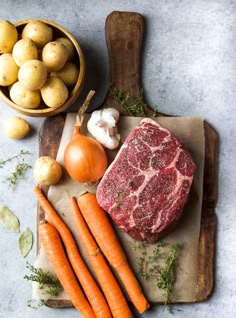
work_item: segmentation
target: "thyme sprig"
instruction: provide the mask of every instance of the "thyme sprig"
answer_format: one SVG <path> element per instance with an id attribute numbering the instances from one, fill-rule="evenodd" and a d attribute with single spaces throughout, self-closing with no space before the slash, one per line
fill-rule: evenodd
<path id="1" fill-rule="evenodd" d="M 26 150 L 21 150 L 19 153 L 13 156 L 6 159 L 0 159 L 0 168 L 3 168 L 5 164 L 15 159 L 20 160 L 18 159 L 22 159 L 25 155 L 31 155 L 31 152 Z"/>
<path id="2" fill-rule="evenodd" d="M 183 248 L 183 245 L 179 243 L 172 244 L 169 248 L 168 253 L 163 249 L 164 245 L 166 248 L 168 244 L 162 241 L 160 241 L 154 248 L 148 256 L 145 243 L 140 243 L 134 247 L 134 251 L 135 250 L 141 249 L 141 256 L 137 257 L 138 267 L 138 273 L 144 280 L 148 280 L 150 278 L 154 280 L 157 287 L 163 291 L 164 302 L 169 311 L 171 299 L 173 286 L 176 280 L 176 269 L 178 258 L 180 253 Z"/>
<path id="3" fill-rule="evenodd" d="M 19 180 L 24 178 L 25 172 L 30 168 L 32 168 L 32 166 L 26 163 L 22 162 L 17 164 L 14 171 L 6 178 L 6 180 L 11 188 L 14 189 L 15 186 Z"/>
<path id="4" fill-rule="evenodd" d="M 31 164 L 25 163 L 25 156 L 28 155 L 32 155 L 32 153 L 30 151 L 26 150 L 21 150 L 20 152 L 13 156 L 6 159 L 0 159 L 0 168 L 2 168 L 8 163 L 12 161 L 17 160 L 17 163 L 14 169 L 9 176 L 6 177 L 6 180 L 10 188 L 11 187 L 13 190 L 19 180 L 24 178 L 25 174 L 26 171 L 30 168 L 32 168 Z"/>
<path id="5" fill-rule="evenodd" d="M 26 268 L 32 273 L 29 275 L 25 275 L 24 278 L 28 281 L 36 282 L 40 285 L 39 286 L 40 289 L 45 288 L 44 294 L 46 295 L 46 299 L 38 302 L 34 306 L 34 300 L 29 300 L 27 303 L 28 306 L 32 308 L 37 309 L 44 305 L 51 297 L 56 296 L 63 290 L 62 286 L 60 282 L 57 277 L 54 276 L 40 268 L 37 268 L 32 265 L 28 262 L 27 261 L 26 266 Z"/>
<path id="6" fill-rule="evenodd" d="M 111 93 L 113 98 L 123 111 L 124 111 L 129 115 L 133 116 L 138 115 L 142 116 L 146 115 L 144 110 L 146 106 L 146 105 L 143 98 L 143 89 L 139 92 L 138 96 L 134 96 L 128 92 L 115 88 L 111 91 Z"/>
<path id="7" fill-rule="evenodd" d="M 147 105 L 144 101 L 143 90 L 140 90 L 138 96 L 135 96 L 130 93 L 120 89 L 114 88 L 112 89 L 111 90 L 111 96 L 122 110 L 126 112 L 128 115 L 135 116 L 144 116 L 145 114 L 145 109 Z M 158 114 L 158 108 L 156 104 L 153 108 L 153 115 L 151 116 L 156 117 Z"/>
<path id="8" fill-rule="evenodd" d="M 165 259 L 165 264 L 163 268 L 161 268 L 160 272 L 160 276 L 157 282 L 157 287 L 163 290 L 164 294 L 165 301 L 165 305 L 169 304 L 171 300 L 171 295 L 172 287 L 175 283 L 176 279 L 175 267 L 177 263 L 177 259 L 183 247 L 181 244 L 177 243 L 172 245 L 169 254 Z"/>

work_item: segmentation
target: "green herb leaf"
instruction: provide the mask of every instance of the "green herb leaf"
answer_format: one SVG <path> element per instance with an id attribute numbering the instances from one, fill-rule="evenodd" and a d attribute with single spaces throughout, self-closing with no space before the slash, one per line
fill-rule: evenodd
<path id="1" fill-rule="evenodd" d="M 48 299 L 49 299 L 53 296 L 58 296 L 59 294 L 63 289 L 63 288 L 60 282 L 56 276 L 54 276 L 48 272 L 47 272 L 40 268 L 33 267 L 28 261 L 26 265 L 27 269 L 32 273 L 29 275 L 25 275 L 24 277 L 27 281 L 36 282 L 39 284 L 39 289 L 45 288 L 46 299 L 37 303 L 37 301 L 35 305 L 35 300 L 29 300 L 27 304 L 28 304 L 28 306 L 32 308 L 37 309 L 44 305 Z"/>
<path id="2" fill-rule="evenodd" d="M 163 268 L 161 269 L 160 273 L 160 277 L 157 283 L 158 288 L 162 289 L 164 292 L 165 300 L 165 304 L 169 303 L 171 299 L 171 291 L 172 287 L 176 280 L 175 269 L 176 262 L 180 252 L 183 248 L 181 244 L 177 243 L 171 246 L 171 249 L 168 255 L 165 259 L 165 264 Z"/>
<path id="3" fill-rule="evenodd" d="M 9 162 L 13 160 L 14 159 L 18 159 L 23 158 L 24 155 L 31 155 L 31 152 L 26 150 L 21 150 L 19 153 L 13 156 L 6 159 L 0 159 L 0 168 L 3 168 L 4 165 Z"/>
<path id="4" fill-rule="evenodd" d="M 152 250 L 151 254 L 147 255 L 145 251 L 146 246 L 142 243 L 135 245 L 134 250 L 143 250 L 142 257 L 137 257 L 138 270 L 138 274 L 145 280 L 152 278 L 158 288 L 162 289 L 164 298 L 165 300 L 165 304 L 170 311 L 169 303 L 171 302 L 172 289 L 176 279 L 176 267 L 178 258 L 181 251 L 183 247 L 180 243 L 173 244 L 169 247 L 167 243 L 160 241 Z"/>
<path id="5" fill-rule="evenodd" d="M 4 205 L 0 205 L 0 222 L 4 227 L 12 232 L 16 232 L 15 233 L 19 232 L 20 228 L 20 224 L 18 219 L 14 213 L 6 206 Z"/>
<path id="6" fill-rule="evenodd" d="M 30 168 L 32 168 L 32 166 L 28 164 L 24 163 L 18 163 L 14 170 L 9 177 L 6 178 L 7 182 L 8 180 L 9 186 L 11 186 L 13 190 L 15 186 L 19 180 L 24 178 L 24 175 L 26 171 Z"/>
<path id="7" fill-rule="evenodd" d="M 20 152 L 13 156 L 6 159 L 0 159 L 0 168 L 3 168 L 7 163 L 16 159 L 18 162 L 15 167 L 14 171 L 6 178 L 6 180 L 11 188 L 14 189 L 15 186 L 19 180 L 24 178 L 25 173 L 29 168 L 33 168 L 28 164 L 24 162 L 24 156 L 28 155 L 32 155 L 33 154 L 29 151 L 25 150 L 21 150 Z"/>
<path id="8" fill-rule="evenodd" d="M 146 105 L 143 98 L 143 92 L 142 90 L 140 91 L 138 96 L 134 96 L 129 93 L 119 89 L 114 88 L 111 93 L 113 98 L 123 111 L 124 111 L 129 115 L 135 116 L 139 115 L 142 116 L 146 115 L 144 110 L 146 106 Z"/>
<path id="9" fill-rule="evenodd" d="M 18 241 L 18 244 L 20 252 L 23 257 L 26 257 L 30 251 L 32 247 L 33 243 L 33 235 L 32 231 L 28 228 L 26 228 L 21 234 Z"/>

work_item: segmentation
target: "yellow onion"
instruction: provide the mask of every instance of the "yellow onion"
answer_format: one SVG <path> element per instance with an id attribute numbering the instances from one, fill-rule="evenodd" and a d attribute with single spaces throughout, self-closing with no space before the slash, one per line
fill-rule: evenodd
<path id="1" fill-rule="evenodd" d="M 93 138 L 88 136 L 83 135 L 80 131 L 83 119 L 83 114 L 88 105 L 89 101 L 92 97 L 95 92 L 91 91 L 88 96 L 84 104 L 79 111 L 74 129 L 73 135 L 71 140 L 66 147 L 64 154 L 64 164 L 66 169 L 68 173 L 72 179 L 78 182 L 97 182 L 104 174 L 107 168 L 107 157 L 104 149 L 100 143 Z"/>

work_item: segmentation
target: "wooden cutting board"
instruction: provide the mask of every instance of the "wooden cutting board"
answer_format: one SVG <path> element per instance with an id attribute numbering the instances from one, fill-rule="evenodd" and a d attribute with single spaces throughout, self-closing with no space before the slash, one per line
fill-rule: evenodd
<path id="1" fill-rule="evenodd" d="M 142 45 L 144 22 L 143 16 L 139 14 L 130 12 L 121 12 L 113 11 L 107 18 L 105 26 L 105 31 L 108 51 L 109 55 L 110 77 L 110 86 L 105 101 L 100 107 L 118 107 L 111 96 L 111 86 L 128 92 L 137 97 L 141 91 L 140 82 L 140 56 Z M 214 283 L 214 267 L 215 245 L 216 221 L 215 208 L 217 197 L 217 170 L 218 138 L 216 132 L 207 122 L 204 122 L 205 136 L 205 163 L 204 174 L 203 197 L 201 219 L 201 223 L 198 256 L 198 286 L 195 299 L 196 302 L 205 300 L 212 294 Z M 65 114 L 47 118 L 44 122 L 40 130 L 39 137 L 39 156 L 48 155 L 56 158 L 65 122 Z M 52 300 L 47 305 L 57 307 L 64 307 L 72 305 L 69 301 Z M 145 106 L 145 116 L 153 116 L 153 110 Z M 44 213 L 39 207 L 38 212 L 38 222 L 44 218 Z M 42 190 L 47 194 L 48 188 L 43 186 Z M 124 115 L 128 115 L 120 109 L 119 110 Z M 166 116 L 159 112 L 158 116 Z"/>

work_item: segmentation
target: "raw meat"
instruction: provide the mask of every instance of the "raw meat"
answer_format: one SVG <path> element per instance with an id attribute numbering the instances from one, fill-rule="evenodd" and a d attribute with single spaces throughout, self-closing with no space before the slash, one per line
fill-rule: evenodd
<path id="1" fill-rule="evenodd" d="M 139 124 L 129 135 L 120 149 L 114 161 L 110 165 L 98 186 L 96 194 L 99 205 L 108 212 L 118 227 L 122 229 L 135 239 L 141 241 L 145 241 L 151 243 L 156 241 L 164 235 L 170 232 L 176 225 L 181 215 L 189 193 L 192 182 L 195 169 L 195 165 L 190 154 L 183 146 L 179 140 L 168 130 L 150 118 L 144 118 Z"/>

